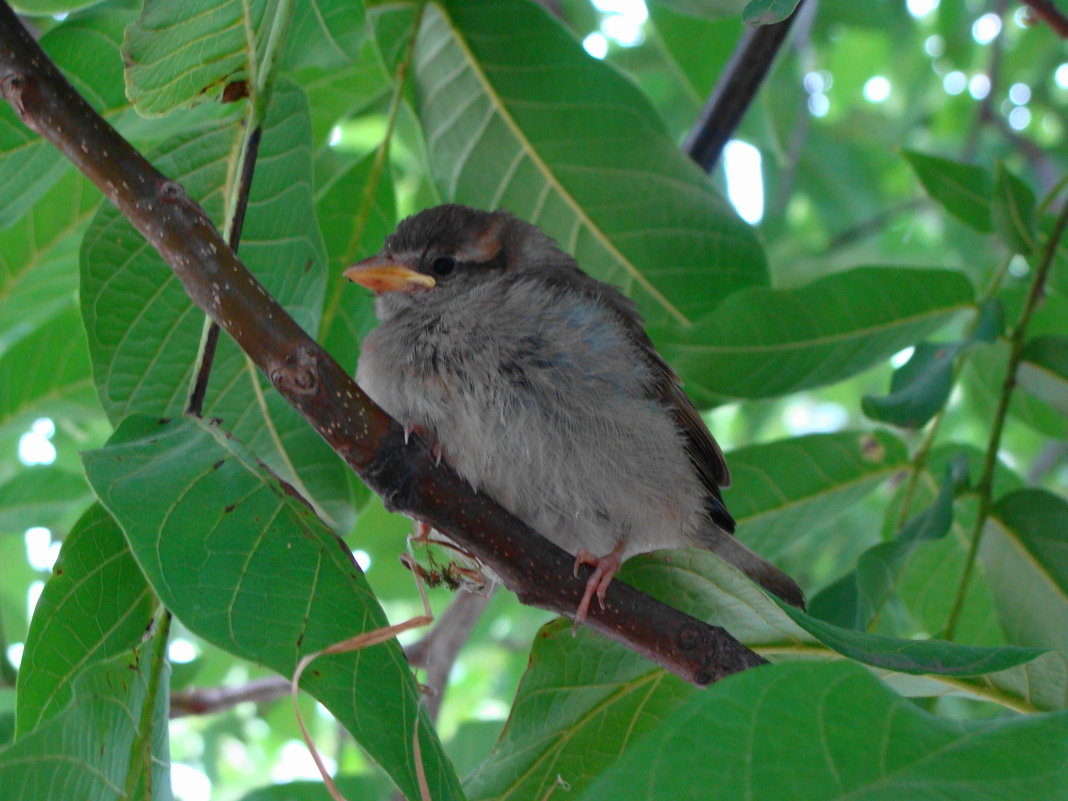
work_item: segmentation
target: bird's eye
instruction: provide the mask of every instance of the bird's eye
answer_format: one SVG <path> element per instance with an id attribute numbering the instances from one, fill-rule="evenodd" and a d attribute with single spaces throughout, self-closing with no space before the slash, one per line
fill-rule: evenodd
<path id="1" fill-rule="evenodd" d="M 434 273 L 439 276 L 444 276 L 450 274 L 456 266 L 456 259 L 451 256 L 439 256 L 431 263 L 431 268 Z"/>

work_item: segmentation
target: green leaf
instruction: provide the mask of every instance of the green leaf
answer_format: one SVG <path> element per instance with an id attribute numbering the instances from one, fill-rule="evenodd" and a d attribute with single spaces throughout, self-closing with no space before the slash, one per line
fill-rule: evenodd
<path id="1" fill-rule="evenodd" d="M 580 794 L 600 775 L 698 699 L 737 680 L 737 676 L 701 692 L 620 645 L 583 628 L 573 632 L 571 621 L 559 620 L 545 626 L 534 641 L 528 669 L 518 689 L 511 716 L 496 748 L 465 784 L 470 799 L 543 799 L 560 776 L 569 784 L 571 793 Z M 842 657 L 792 620 L 783 609 L 734 568 L 701 548 L 643 554 L 624 563 L 620 578 L 685 611 L 721 626 L 772 661 L 795 659 L 824 662 L 839 662 Z M 880 669 L 872 670 L 890 686 L 910 696 L 962 695 L 992 701 L 1023 711 L 1062 708 L 1068 701 L 1067 663 L 1061 654 L 1046 654 L 1005 670 L 976 677 L 940 673 L 913 677 Z M 1018 649 L 966 649 L 947 643 L 941 646 L 953 661 L 982 668 L 1009 665 L 1037 652 Z M 882 658 L 912 642 L 855 633 L 867 646 L 878 645 L 865 653 Z M 710 741 L 722 742 L 720 724 L 703 729 Z M 641 789 L 618 797 L 650 797 Z M 768 667 L 741 674 L 760 676 Z M 934 656 L 931 666 L 942 667 Z M 700 785 L 701 799 L 708 789 Z"/>
<path id="2" fill-rule="evenodd" d="M 331 796 L 321 780 L 313 781 L 305 780 L 271 784 L 254 790 L 240 797 L 240 801 L 331 801 Z M 369 775 L 345 776 L 341 775 L 332 777 L 343 797 L 347 799 L 380 799 L 389 797 L 389 788 L 381 786 L 383 782 L 375 781 L 377 777 Z"/>
<path id="3" fill-rule="evenodd" d="M 10 532 L 20 533 L 32 526 L 43 526 L 53 528 L 64 528 L 94 499 L 83 476 L 53 467 L 34 466 L 26 469 L 19 470 L 12 479 L 0 485 L 0 534 Z"/>
<path id="4" fill-rule="evenodd" d="M 784 20 L 791 15 L 802 0 L 750 0 L 742 13 L 742 21 L 749 25 L 756 26 L 773 24 Z"/>
<path id="5" fill-rule="evenodd" d="M 187 0 L 181 3 L 146 0 L 138 18 L 127 27 L 121 48 L 126 68 L 127 92 L 135 108 L 143 115 L 163 115 L 177 108 L 187 107 L 199 102 L 220 100 L 228 84 L 250 80 L 249 50 L 251 34 L 258 52 L 262 52 L 271 18 L 264 19 L 269 4 L 263 0 L 243 4 L 237 0 Z"/>
<path id="6" fill-rule="evenodd" d="M 866 416 L 874 420 L 893 424 L 905 428 L 920 429 L 943 407 L 953 386 L 955 359 L 964 346 L 959 343 L 946 343 L 938 344 L 925 342 L 916 345 L 912 355 L 907 362 L 895 371 L 891 380 L 890 393 L 886 396 L 865 395 L 862 399 L 862 408 Z"/>
<path id="7" fill-rule="evenodd" d="M 0 359 L 0 432 L 5 432 L 29 425 L 34 417 L 47 416 L 60 419 L 76 419 L 99 416 L 99 405 L 95 397 L 89 366 L 89 355 L 77 310 L 68 309 L 11 347 Z"/>
<path id="8" fill-rule="evenodd" d="M 701 17 L 714 19 L 727 16 L 731 16 L 741 13 L 746 7 L 750 0 L 652 0 L 656 3 L 662 5 L 680 13 L 696 17 Z"/>
<path id="9" fill-rule="evenodd" d="M 798 532 L 822 528 L 908 464 L 907 449 L 899 439 L 887 431 L 806 435 L 732 450 L 728 458 L 733 480 L 725 499 L 738 524 L 738 536 L 751 547 L 772 558 L 790 548 Z"/>
<path id="10" fill-rule="evenodd" d="M 906 363 L 895 371 L 891 380 L 890 394 L 886 396 L 865 395 L 862 399 L 862 407 L 865 415 L 872 419 L 906 428 L 918 429 L 927 423 L 945 405 L 954 384 L 956 357 L 962 352 L 979 342 L 991 343 L 996 340 L 1001 327 L 1001 306 L 995 299 L 983 303 L 972 335 L 964 341 L 938 344 L 925 342 L 917 345 L 912 355 Z"/>
<path id="11" fill-rule="evenodd" d="M 360 342 L 369 330 L 377 324 L 373 295 L 354 287 L 342 277 L 342 271 L 359 258 L 376 253 L 397 224 L 392 177 L 388 166 L 382 169 L 377 181 L 365 221 L 357 221 L 357 214 L 369 185 L 375 154 L 371 153 L 345 170 L 334 172 L 330 184 L 319 188 L 316 209 L 329 259 L 329 276 L 328 297 L 318 335 L 320 342 L 342 365 L 354 370 Z"/>
<path id="12" fill-rule="evenodd" d="M 890 596 L 909 557 L 919 543 L 942 538 L 949 532 L 953 519 L 954 488 L 959 482 L 959 477 L 952 466 L 947 469 L 938 494 L 933 504 L 908 522 L 893 541 L 879 544 L 869 549 L 860 556 L 856 570 L 842 578 L 831 587 L 812 598 L 808 611 L 813 616 L 844 627 L 861 630 L 866 629 Z"/>
<path id="13" fill-rule="evenodd" d="M 905 149 L 904 156 L 931 197 L 942 205 L 953 216 L 976 230 L 987 233 L 994 229 L 991 217 L 991 203 L 994 181 L 986 170 L 970 165 Z"/>
<path id="14" fill-rule="evenodd" d="M 853 664 L 789 664 L 755 669 L 730 678 L 697 696 L 626 753 L 581 796 L 585 799 L 628 798 L 678 798 L 776 800 L 786 798 L 823 799 L 844 798 L 937 800 L 974 797 L 978 791 L 984 799 L 1056 798 L 1068 792 L 1068 712 L 1028 718 L 967 723 L 936 718 L 893 694 Z"/>
<path id="15" fill-rule="evenodd" d="M 1068 501 L 1043 489 L 1022 489 L 1003 496 L 995 503 L 985 528 L 981 546 L 981 555 L 1002 626 L 1008 641 L 1019 644 L 1068 650 Z"/>
<path id="16" fill-rule="evenodd" d="M 351 0 L 304 0 L 295 4 L 293 16 L 287 36 L 286 67 L 290 69 L 309 67 L 334 70 L 344 67 L 358 58 L 365 39 L 364 7 L 362 3 Z"/>
<path id="17" fill-rule="evenodd" d="M 1017 372 L 1017 378 L 1020 387 L 1064 414 L 1068 415 L 1068 338 L 1047 336 L 1035 338 L 1026 343 L 1021 354 L 1021 360 Z"/>
<path id="18" fill-rule="evenodd" d="M 544 229 L 592 275 L 619 286 L 640 305 L 655 339 L 670 331 L 677 339 L 714 301 L 741 288 L 768 283 L 765 258 L 753 230 L 740 220 L 712 188 L 710 181 L 679 149 L 647 100 L 630 82 L 607 65 L 588 56 L 577 40 L 542 8 L 528 0 L 503 5 L 489 0 L 426 5 L 414 58 L 416 94 L 434 176 L 444 198 L 483 208 L 505 208 Z M 526 79 L 536 71 L 539 81 Z"/>
<path id="19" fill-rule="evenodd" d="M 101 194 L 79 173 L 71 171 L 32 206 L 30 213 L 14 225 L 0 232 L 0 351 L 64 308 L 74 304 L 78 285 L 78 250 L 88 221 L 101 202 Z"/>
<path id="20" fill-rule="evenodd" d="M 1044 686 L 1028 686 L 1024 678 L 1037 659 L 1045 659 L 1040 650 L 1029 648 L 975 647 L 934 640 L 913 640 L 854 631 L 824 622 L 791 607 L 786 609 L 731 566 L 703 549 L 684 549 L 634 557 L 623 566 L 621 579 L 696 617 L 722 626 L 743 642 L 772 661 L 789 658 L 837 659 L 839 654 L 861 661 L 902 693 L 924 696 L 960 693 L 991 700 L 1015 709 L 1028 709 L 1028 698 L 1039 698 L 1057 708 L 1068 702 L 1068 678 L 1054 671 L 1044 675 Z"/>
<path id="21" fill-rule="evenodd" d="M 1043 367 L 1040 373 L 1030 366 L 1023 371 L 1027 384 L 1019 382 L 1010 399 L 1009 412 L 1012 417 L 1050 438 L 1061 439 L 1068 437 L 1068 417 L 1045 400 L 1029 392 L 1029 386 L 1036 386 L 1043 392 L 1056 392 L 1058 383 L 1055 374 Z M 964 377 L 968 400 L 973 404 L 979 420 L 990 420 L 995 412 L 1007 367 L 1010 348 L 1008 341 L 1001 339 L 990 347 L 975 351 L 964 363 Z"/>
<path id="22" fill-rule="evenodd" d="M 664 346 L 669 360 L 687 379 L 687 390 L 705 399 L 773 397 L 841 380 L 885 359 L 937 329 L 970 305 L 972 290 L 967 278 L 950 270 L 885 267 L 861 267 L 820 278 L 797 290 L 754 288 L 734 293 L 707 314 L 687 337 L 697 344 L 677 340 Z"/>
<path id="23" fill-rule="evenodd" d="M 125 23 L 132 13 L 120 8 L 112 7 L 105 10 L 91 12 L 66 21 L 41 37 L 40 44 L 81 94 L 113 124 L 121 120 L 123 111 L 130 107 L 125 95 L 118 45 Z M 55 146 L 24 126 L 6 102 L 0 105 L 0 228 L 6 227 L 19 218 L 49 190 L 70 168 L 69 163 Z M 93 47 L 86 47 L 86 41 L 93 41 Z"/>
<path id="24" fill-rule="evenodd" d="M 1026 256 L 1030 255 L 1036 247 L 1035 197 L 1033 192 L 1022 180 L 1012 173 L 999 161 L 996 166 L 995 177 L 990 213 L 993 225 L 999 236 L 1010 251 Z"/>
<path id="25" fill-rule="evenodd" d="M 106 448 L 83 455 L 93 489 L 122 526 L 135 558 L 161 599 L 190 630 L 230 652 L 290 676 L 300 656 L 389 623 L 347 548 L 314 514 L 291 487 L 267 470 L 239 441 L 210 423 L 190 418 L 164 423 L 141 416 L 124 420 Z M 410 798 L 419 797 L 411 749 L 413 730 L 418 725 L 424 763 L 433 798 L 460 798 L 458 782 L 420 702 L 419 691 L 399 645 L 393 641 L 359 651 L 321 658 L 305 674 L 302 685 L 334 714 Z"/>
<path id="26" fill-rule="evenodd" d="M 126 653 L 140 644 L 152 618 L 155 600 L 134 560 L 118 525 L 102 507 L 94 505 L 80 520 L 65 541 L 51 579 L 47 582 L 36 607 L 27 638 L 18 679 L 18 734 L 20 738 L 52 718 L 64 708 L 72 696 L 74 683 L 85 670 L 100 662 Z"/>
<path id="27" fill-rule="evenodd" d="M 191 303 L 182 286 L 160 257 L 112 206 L 103 207 L 87 232 L 82 257 L 82 303 L 97 386 L 104 407 L 113 423 L 134 412 L 173 417 L 184 409 L 204 324 L 204 314 Z M 302 91 L 287 81 L 278 81 L 264 131 L 240 247 L 241 259 L 307 331 L 317 328 L 325 287 L 325 256 L 314 214 L 308 107 Z M 204 415 L 221 418 L 277 472 L 295 485 L 339 531 L 352 527 L 354 504 L 347 468 L 227 336 L 218 345 Z M 153 161 L 165 173 L 184 184 L 191 197 L 199 200 L 213 219 L 219 219 L 237 129 L 229 124 L 204 125 L 168 142 Z"/>
<path id="28" fill-rule="evenodd" d="M 567 783 L 569 793 L 579 793 L 601 772 L 624 753 L 634 740 L 657 729 L 700 691 L 676 677 L 658 669 L 648 661 L 583 627 L 572 632 L 572 622 L 560 619 L 545 626 L 534 640 L 529 666 L 519 686 L 507 725 L 490 757 L 469 778 L 464 786 L 470 801 L 510 798 L 535 800 L 545 798 L 560 775 Z"/>
<path id="29" fill-rule="evenodd" d="M 11 3 L 12 7 L 21 14 L 32 15 L 50 15 L 65 14 L 100 3 L 103 0 L 19 0 Z"/>
<path id="30" fill-rule="evenodd" d="M 171 800 L 168 745 L 169 671 L 158 634 L 143 647 L 102 662 L 82 672 L 74 682 L 71 700 L 63 711 L 0 752 L 0 782 L 5 798 L 39 801 L 123 801 L 130 798 L 158 801 Z"/>

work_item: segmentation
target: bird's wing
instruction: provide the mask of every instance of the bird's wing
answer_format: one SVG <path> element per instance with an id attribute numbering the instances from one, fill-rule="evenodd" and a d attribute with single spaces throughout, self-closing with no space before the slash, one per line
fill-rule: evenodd
<path id="1" fill-rule="evenodd" d="M 722 451 L 684 390 L 677 374 L 658 352 L 646 332 L 636 305 L 614 287 L 596 280 L 575 268 L 588 282 L 583 288 L 604 303 L 616 313 L 653 372 L 652 395 L 671 409 L 685 437 L 687 454 L 707 494 L 707 509 L 712 520 L 722 529 L 733 533 L 735 522 L 725 507 L 720 489 L 730 485 L 730 473 Z"/>

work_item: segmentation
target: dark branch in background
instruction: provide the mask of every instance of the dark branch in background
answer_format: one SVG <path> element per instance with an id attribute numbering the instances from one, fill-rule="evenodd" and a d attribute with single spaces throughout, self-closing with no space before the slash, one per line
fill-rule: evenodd
<path id="1" fill-rule="evenodd" d="M 432 720 L 436 720 L 442 702 L 444 690 L 453 665 L 458 655 L 491 599 L 491 590 L 482 595 L 460 589 L 454 596 L 449 606 L 436 622 L 433 629 L 418 642 L 404 650 L 413 666 L 423 668 L 427 674 L 425 684 L 428 691 L 425 701 Z"/>
<path id="2" fill-rule="evenodd" d="M 241 167 L 236 208 L 233 213 L 233 220 L 229 237 L 229 245 L 234 254 L 238 252 L 260 142 L 262 135 L 262 126 L 257 126 L 250 135 Z M 196 378 L 187 409 L 188 413 L 199 417 L 201 415 L 220 332 L 219 324 L 212 320 L 206 334 Z"/>
<path id="3" fill-rule="evenodd" d="M 477 493 L 446 466 L 437 466 L 429 449 L 416 437 L 406 444 L 403 429 L 371 401 L 337 362 L 305 333 L 238 260 L 204 212 L 177 183 L 163 176 L 111 127 L 75 91 L 24 28 L 6 2 L 0 5 L 0 91 L 26 125 L 56 145 L 122 212 L 171 267 L 194 302 L 225 329 L 279 390 L 389 508 L 429 524 L 460 544 L 490 568 L 523 603 L 572 616 L 582 596 L 589 571 L 584 568 L 578 578 L 571 575 L 575 558 L 511 516 L 492 500 Z M 721 628 L 706 624 L 616 580 L 609 587 L 605 609 L 593 604 L 586 624 L 687 680 L 700 686 L 765 661 Z"/>
<path id="4" fill-rule="evenodd" d="M 1034 16 L 1044 21 L 1059 35 L 1064 38 L 1068 38 L 1068 17 L 1058 9 L 1053 0 L 1022 0 L 1023 4 L 1028 6 Z"/>
<path id="5" fill-rule="evenodd" d="M 684 143 L 684 150 L 707 172 L 711 172 L 717 163 L 723 148 L 736 130 L 770 69 L 773 62 L 803 4 L 803 0 L 789 17 L 780 22 L 747 30 L 736 48 L 701 113 L 695 126 Z"/>

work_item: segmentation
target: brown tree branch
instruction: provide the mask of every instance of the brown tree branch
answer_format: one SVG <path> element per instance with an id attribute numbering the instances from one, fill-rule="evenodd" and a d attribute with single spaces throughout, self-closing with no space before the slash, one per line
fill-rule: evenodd
<path id="1" fill-rule="evenodd" d="M 1034 16 L 1044 21 L 1059 35 L 1064 38 L 1068 38 L 1068 17 L 1056 5 L 1052 0 L 1022 0 L 1025 5 L 1029 7 Z"/>
<path id="2" fill-rule="evenodd" d="M 341 366 L 301 329 L 234 255 L 208 217 L 179 184 L 166 178 L 101 118 L 69 84 L 4 2 L 0 6 L 0 92 L 27 126 L 57 146 L 113 202 L 171 267 L 194 302 L 225 330 L 269 378 L 281 395 L 296 408 L 390 509 L 427 523 L 461 544 L 497 574 L 523 603 L 572 616 L 581 598 L 588 573 L 572 576 L 573 557 L 512 517 L 488 497 L 478 494 L 446 466 L 438 467 L 428 448 L 415 437 L 407 445 L 401 427 L 370 401 Z M 701 622 L 617 580 L 610 585 L 604 610 L 594 603 L 586 624 L 696 685 L 702 685 L 765 661 L 721 628 Z"/>
<path id="3" fill-rule="evenodd" d="M 794 21 L 805 4 L 801 1 L 790 16 L 780 22 L 747 30 L 738 44 L 683 146 L 686 153 L 708 173 L 714 169 L 724 147 L 737 129 L 766 76 Z"/>

